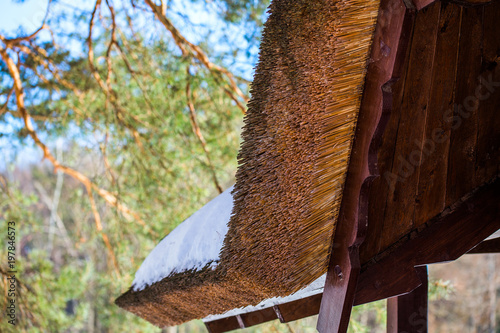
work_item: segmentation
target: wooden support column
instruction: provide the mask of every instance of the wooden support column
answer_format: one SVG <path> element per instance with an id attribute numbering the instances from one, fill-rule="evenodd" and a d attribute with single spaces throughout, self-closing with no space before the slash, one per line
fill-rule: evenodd
<path id="1" fill-rule="evenodd" d="M 401 0 L 382 0 L 374 35 L 373 43 L 358 120 L 355 139 L 353 145 L 349 167 L 336 231 L 319 314 L 317 328 L 320 333 L 343 333 L 347 331 L 351 310 L 353 305 L 360 268 L 359 247 L 365 238 L 368 221 L 368 202 L 367 198 L 372 181 L 378 176 L 377 155 L 381 140 L 380 139 L 392 107 L 392 97 L 390 85 L 394 80 L 393 74 L 395 66 L 406 9 Z"/>
<path id="2" fill-rule="evenodd" d="M 387 299 L 387 333 L 427 333 L 428 329 L 428 277 L 427 266 L 415 267 L 422 284 L 411 292 L 406 294 Z"/>

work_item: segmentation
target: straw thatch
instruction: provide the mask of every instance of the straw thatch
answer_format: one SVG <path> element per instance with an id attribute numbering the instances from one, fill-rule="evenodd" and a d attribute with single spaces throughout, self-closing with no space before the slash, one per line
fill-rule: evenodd
<path id="1" fill-rule="evenodd" d="M 380 1 L 353 0 L 345 1 L 273 1 L 263 38 L 259 63 L 252 87 L 252 94 L 243 131 L 243 143 L 238 157 L 239 163 L 234 193 L 235 201 L 234 215 L 229 226 L 222 258 L 229 270 L 269 287 L 281 295 L 308 285 L 325 272 L 343 188 L 364 80 L 369 49 Z"/>
<path id="2" fill-rule="evenodd" d="M 132 288 L 116 300 L 116 304 L 160 327 L 177 325 L 190 320 L 204 317 L 213 313 L 223 313 L 235 307 L 242 307 L 249 304 L 255 304 L 268 297 L 268 293 L 261 292 L 252 281 L 242 280 L 233 280 L 208 267 L 200 271 L 190 271 L 173 275 L 140 291 L 134 291 Z"/>
<path id="3" fill-rule="evenodd" d="M 235 205 L 217 269 L 183 273 L 168 277 L 143 291 L 128 291 L 117 300 L 117 304 L 159 326 L 169 325 L 251 304 L 255 304 L 267 297 L 287 295 L 311 283 L 326 271 L 329 256 L 344 184 L 362 91 L 369 52 L 380 0 L 274 0 L 270 7 L 270 15 L 264 29 L 259 62 L 257 66 L 243 132 L 243 141 L 238 158 L 239 165 L 234 193 Z"/>

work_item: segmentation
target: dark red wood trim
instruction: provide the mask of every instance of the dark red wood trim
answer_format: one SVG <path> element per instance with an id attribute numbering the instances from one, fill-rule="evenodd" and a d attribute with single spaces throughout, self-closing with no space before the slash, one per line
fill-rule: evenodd
<path id="1" fill-rule="evenodd" d="M 418 10 L 420 10 L 426 7 L 436 1 L 437 0 L 413 0 L 416 8 Z"/>
<path id="2" fill-rule="evenodd" d="M 417 274 L 421 282 L 421 285 L 408 294 L 402 295 L 388 299 L 387 304 L 387 333 L 398 333 L 402 332 L 413 333 L 427 333 L 428 329 L 428 277 L 427 266 L 417 267 Z"/>
<path id="3" fill-rule="evenodd" d="M 205 322 L 205 325 L 209 333 L 221 333 L 241 328 L 236 317 L 234 316 L 230 317 L 224 318 L 209 322 Z"/>
<path id="4" fill-rule="evenodd" d="M 368 212 L 367 198 L 370 185 L 374 177 L 378 176 L 376 157 L 379 142 L 378 138 L 382 133 L 386 118 L 382 117 L 384 107 L 382 87 L 392 79 L 406 9 L 401 0 L 382 0 L 374 36 L 370 58 L 358 120 L 355 138 L 352 149 L 342 202 L 334 238 L 332 255 L 330 259 L 318 321 L 317 328 L 319 332 L 346 332 L 355 295 L 356 285 L 360 271 L 359 246 L 364 240 L 366 232 Z"/>
<path id="5" fill-rule="evenodd" d="M 475 247 L 469 251 L 468 250 L 468 254 L 477 254 L 496 253 L 500 253 L 500 238 L 494 238 L 496 239 L 486 240 L 480 243 Z"/>
<path id="6" fill-rule="evenodd" d="M 462 6 L 468 6 L 485 5 L 490 3 L 494 0 L 446 0 L 449 1 L 449 2 L 458 4 Z"/>
<path id="7" fill-rule="evenodd" d="M 420 10 L 429 5 L 435 2 L 437 0 L 402 0 L 405 4 L 408 9 L 413 10 Z"/>
<path id="8" fill-rule="evenodd" d="M 500 181 L 498 177 L 494 182 L 486 185 L 465 197 L 459 202 L 446 209 L 443 213 L 428 222 L 423 230 L 419 232 L 416 230 L 400 241 L 402 245 L 381 255 L 382 259 L 366 269 L 361 273 L 356 294 L 355 304 L 361 304 L 409 292 L 420 285 L 419 280 L 413 267 L 424 265 L 455 260 L 469 251 L 500 228 Z"/>
<path id="9" fill-rule="evenodd" d="M 282 304 L 274 307 L 278 309 L 280 314 L 281 314 L 280 321 L 284 323 L 294 321 L 303 318 L 318 314 L 320 309 L 320 305 L 322 297 L 322 294 L 318 294 L 306 298 Z"/>
<path id="10" fill-rule="evenodd" d="M 435 2 L 437 0 L 402 0 L 408 9 L 413 10 L 420 10 Z M 459 5 L 468 6 L 483 5 L 491 3 L 494 0 L 444 0 L 442 1 L 446 1 L 459 4 Z"/>

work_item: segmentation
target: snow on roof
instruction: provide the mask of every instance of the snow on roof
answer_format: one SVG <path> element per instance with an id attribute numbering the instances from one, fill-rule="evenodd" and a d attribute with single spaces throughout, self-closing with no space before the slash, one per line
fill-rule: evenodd
<path id="1" fill-rule="evenodd" d="M 326 277 L 326 273 L 319 278 L 314 281 L 306 287 L 288 296 L 284 297 L 275 297 L 264 300 L 258 304 L 254 306 L 245 306 L 247 307 L 233 309 L 223 314 L 217 315 L 210 315 L 202 319 L 205 322 L 209 322 L 225 318 L 243 314 L 258 311 L 267 308 L 301 299 L 318 294 L 323 293 Z"/>
<path id="2" fill-rule="evenodd" d="M 228 225 L 233 207 L 232 186 L 200 209 L 178 226 L 161 241 L 146 258 L 136 273 L 132 286 L 134 291 L 142 290 L 148 286 L 174 273 L 179 273 L 189 270 L 198 270 L 211 263 L 216 267 L 223 241 L 228 230 Z"/>

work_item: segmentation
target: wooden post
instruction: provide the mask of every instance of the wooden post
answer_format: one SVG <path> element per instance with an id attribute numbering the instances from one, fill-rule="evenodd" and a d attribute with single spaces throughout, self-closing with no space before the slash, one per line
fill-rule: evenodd
<path id="1" fill-rule="evenodd" d="M 324 302 L 321 303 L 320 312 L 317 328 L 320 333 L 340 333 L 347 332 L 351 311 L 353 305 L 356 287 L 357 282 L 360 270 L 359 257 L 359 251 L 357 246 L 352 248 L 336 249 L 343 254 L 337 256 L 339 265 L 330 266 L 326 279 L 323 297 Z"/>
<path id="2" fill-rule="evenodd" d="M 380 139 L 392 107 L 392 103 L 384 103 L 384 97 L 389 97 L 390 93 L 383 95 L 383 86 L 389 82 L 393 82 L 393 72 L 404 20 L 406 9 L 401 0 L 382 0 L 374 36 L 373 43 L 357 125 L 356 138 L 354 142 L 335 234 L 334 241 L 318 318 L 317 328 L 320 333 L 346 333 L 355 296 L 360 269 L 359 248 L 365 237 L 368 223 L 368 194 L 371 183 L 379 175 L 377 164 L 377 152 L 380 145 Z"/>
<path id="3" fill-rule="evenodd" d="M 415 267 L 422 284 L 410 293 L 403 295 L 391 298 L 387 300 L 387 333 L 427 333 L 428 329 L 428 281 L 427 266 Z"/>

